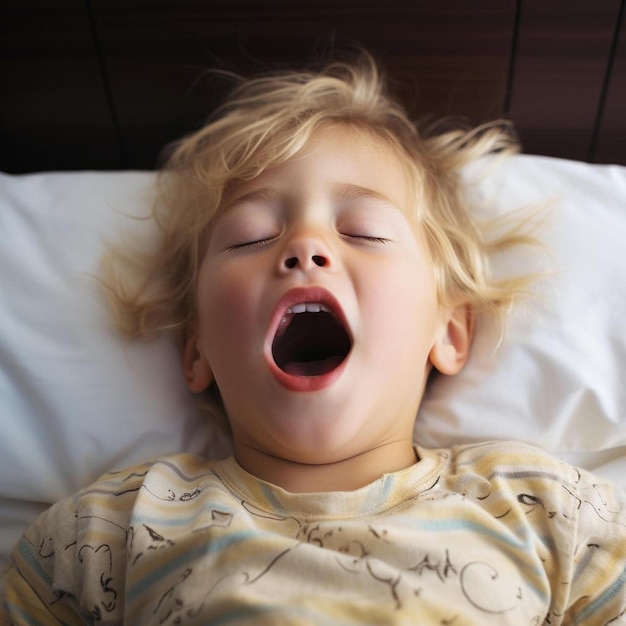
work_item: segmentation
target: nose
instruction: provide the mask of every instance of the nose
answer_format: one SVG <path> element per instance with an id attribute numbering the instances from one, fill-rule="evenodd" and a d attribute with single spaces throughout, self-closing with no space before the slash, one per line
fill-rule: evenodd
<path id="1" fill-rule="evenodd" d="M 332 269 L 333 263 L 330 248 L 321 236 L 313 233 L 305 234 L 301 233 L 294 236 L 290 239 L 282 252 L 279 262 L 279 271 L 282 273 L 289 273 L 295 271 L 309 271 L 318 268 Z"/>
<path id="2" fill-rule="evenodd" d="M 325 256 L 318 255 L 314 255 L 310 258 L 313 264 L 319 267 L 325 267 L 328 261 Z M 288 269 L 293 269 L 297 267 L 302 262 L 296 257 L 290 257 L 285 260 L 285 267 Z"/>

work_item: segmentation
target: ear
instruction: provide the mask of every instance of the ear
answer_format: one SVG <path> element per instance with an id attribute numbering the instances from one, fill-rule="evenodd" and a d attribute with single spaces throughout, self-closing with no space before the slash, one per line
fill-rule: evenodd
<path id="1" fill-rule="evenodd" d="M 213 382 L 213 375 L 207 360 L 198 347 L 198 338 L 196 330 L 190 330 L 186 335 L 183 350 L 183 362 L 184 374 L 187 385 L 190 390 L 195 393 L 199 393 L 207 389 L 209 385 Z"/>
<path id="2" fill-rule="evenodd" d="M 444 317 L 442 330 L 431 350 L 429 357 L 431 363 L 441 374 L 450 375 L 458 373 L 463 367 L 468 358 L 474 331 L 474 314 L 468 305 L 463 304 L 447 312 Z"/>

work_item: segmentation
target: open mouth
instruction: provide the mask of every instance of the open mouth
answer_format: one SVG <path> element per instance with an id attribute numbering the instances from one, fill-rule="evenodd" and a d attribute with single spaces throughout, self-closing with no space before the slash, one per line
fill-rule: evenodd
<path id="1" fill-rule="evenodd" d="M 313 377 L 328 374 L 339 366 L 350 352 L 352 345 L 351 338 L 339 319 L 326 305 L 315 302 L 306 302 L 289 307 L 279 325 L 272 346 L 272 355 L 277 366 L 283 371 L 294 376 Z"/>

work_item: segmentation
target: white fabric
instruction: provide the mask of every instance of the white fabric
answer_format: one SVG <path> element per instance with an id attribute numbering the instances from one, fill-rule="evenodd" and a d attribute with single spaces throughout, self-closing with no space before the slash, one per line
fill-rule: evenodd
<path id="1" fill-rule="evenodd" d="M 228 446 L 197 413 L 183 382 L 177 350 L 173 338 L 128 343 L 117 336 L 95 277 L 105 242 L 117 240 L 122 232 L 149 238 L 152 227 L 148 221 L 128 220 L 128 215 L 148 215 L 155 174 L 144 172 L 86 172 L 0 176 L 0 570 L 10 547 L 37 511 L 88 483 L 112 466 L 130 465 L 151 456 L 208 449 L 218 457 Z M 454 378 L 437 380 L 428 394 L 417 423 L 416 437 L 423 446 L 448 446 L 451 442 L 517 438 L 534 442 L 626 485 L 626 385 L 620 380 L 626 369 L 626 333 L 621 326 L 626 313 L 626 167 L 598 166 L 534 156 L 518 156 L 498 168 L 473 193 L 491 201 L 490 212 L 503 212 L 528 202 L 559 196 L 561 200 L 548 215 L 542 232 L 552 257 L 553 275 L 537 284 L 542 297 L 513 314 L 504 343 L 495 351 L 498 335 L 488 320 L 479 320 L 474 351 L 466 370 Z M 503 257 L 501 266 L 517 267 L 518 256 Z M 531 255 L 519 270 L 542 265 Z"/>
<path id="2" fill-rule="evenodd" d="M 107 241 L 118 241 L 121 233 L 150 236 L 150 222 L 129 219 L 127 215 L 146 216 L 150 210 L 154 174 L 141 172 L 111 173 L 86 172 L 14 176 L 0 175 L 0 527 L 0 571 L 11 546 L 27 524 L 43 508 L 89 483 L 112 466 L 124 466 L 150 457 L 184 450 L 202 451 L 212 434 L 197 414 L 183 381 L 177 348 L 172 337 L 148 342 L 126 342 L 117 335 L 96 277 L 102 250 Z"/>
<path id="3" fill-rule="evenodd" d="M 626 241 L 626 167 L 602 166 L 535 156 L 520 156 L 506 162 L 474 191 L 476 202 L 482 203 L 486 215 L 500 214 L 508 208 L 550 201 L 542 211 L 538 234 L 544 249 L 519 248 L 502 256 L 496 269 L 501 273 L 530 271 L 547 272 L 535 285 L 535 296 L 516 309 L 508 321 L 502 345 L 498 346 L 501 335 L 497 324 L 486 316 L 480 319 L 469 365 L 455 378 L 438 378 L 429 390 L 416 425 L 416 435 L 421 444 L 439 446 L 455 443 L 514 438 L 541 445 L 571 462 L 603 474 L 626 487 L 626 385 L 623 378 L 626 367 Z"/>

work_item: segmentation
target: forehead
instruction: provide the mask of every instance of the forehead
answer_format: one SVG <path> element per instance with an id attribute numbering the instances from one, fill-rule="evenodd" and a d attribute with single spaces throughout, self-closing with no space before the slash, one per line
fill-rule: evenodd
<path id="1" fill-rule="evenodd" d="M 283 162 L 267 167 L 257 176 L 249 180 L 233 180 L 224 194 L 221 210 L 227 210 L 248 199 L 270 200 L 277 197 L 303 194 L 330 193 L 340 199 L 356 199 L 360 197 L 370 197 L 388 201 L 404 211 L 412 212 L 415 202 L 414 186 L 407 156 L 399 154 L 401 149 L 371 131 L 346 125 L 334 125 L 321 128 L 314 132 L 300 151 Z"/>

